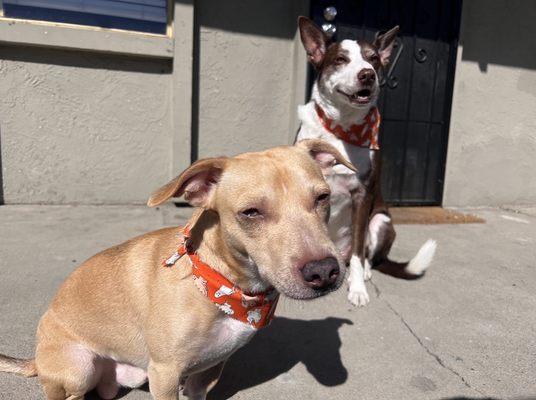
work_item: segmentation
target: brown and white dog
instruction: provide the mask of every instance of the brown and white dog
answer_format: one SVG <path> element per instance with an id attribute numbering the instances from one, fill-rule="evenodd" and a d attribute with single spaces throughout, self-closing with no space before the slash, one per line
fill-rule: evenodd
<path id="1" fill-rule="evenodd" d="M 273 314 L 278 293 L 297 299 L 310 299 L 324 295 L 338 288 L 343 280 L 346 267 L 328 233 L 326 222 L 329 212 L 330 189 L 323 177 L 338 161 L 355 170 L 332 145 L 312 139 L 297 146 L 284 146 L 261 152 L 244 154 L 230 158 L 201 159 L 153 194 L 147 204 L 156 206 L 175 196 L 184 195 L 188 202 L 199 208 L 185 228 L 166 228 L 140 236 L 104 251 L 87 260 L 65 280 L 39 324 L 35 360 L 22 360 L 0 355 L 0 371 L 38 377 L 49 400 L 82 400 L 87 392 L 95 388 L 103 399 L 113 399 L 121 386 L 136 387 L 148 380 L 151 394 L 156 400 L 177 400 L 182 384 L 186 397 L 202 400 L 218 380 L 225 361 L 236 350 L 248 342 L 264 317 L 267 322 Z M 215 277 L 225 285 L 209 286 Z M 200 273 L 203 262 L 209 273 Z"/>
<path id="2" fill-rule="evenodd" d="M 306 17 L 299 17 L 298 22 L 301 39 L 311 63 L 318 73 L 312 92 L 311 101 L 298 109 L 301 125 L 297 137 L 297 142 L 307 139 L 322 139 L 333 145 L 358 168 L 358 174 L 342 165 L 335 166 L 326 178 L 332 190 L 331 203 L 331 214 L 329 224 L 330 234 L 350 266 L 348 299 L 353 305 L 362 306 L 370 302 L 364 281 L 371 278 L 371 265 L 383 269 L 387 272 L 401 277 L 410 278 L 421 276 L 431 263 L 436 247 L 435 241 L 430 240 L 425 243 L 411 261 L 404 263 L 391 262 L 387 257 L 395 238 L 395 233 L 389 212 L 383 201 L 380 189 L 380 152 L 376 137 L 380 119 L 376 107 L 380 89 L 378 75 L 389 62 L 398 26 L 379 36 L 372 44 L 364 41 L 346 40 L 330 44 L 321 29 Z"/>

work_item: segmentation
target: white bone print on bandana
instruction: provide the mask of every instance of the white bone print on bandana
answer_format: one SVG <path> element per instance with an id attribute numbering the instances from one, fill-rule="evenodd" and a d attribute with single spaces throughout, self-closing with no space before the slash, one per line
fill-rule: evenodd
<path id="1" fill-rule="evenodd" d="M 173 265 L 180 259 L 181 255 L 177 252 L 174 253 L 174 254 L 164 261 L 164 266 L 165 266 L 169 267 Z"/>
<path id="2" fill-rule="evenodd" d="M 218 291 L 215 292 L 215 298 L 219 298 L 225 295 L 228 296 L 236 292 L 234 288 L 230 288 L 222 284 Z"/>
<path id="3" fill-rule="evenodd" d="M 220 273 L 202 261 L 197 253 L 193 249 L 186 247 L 190 236 L 189 227 L 184 227 L 184 236 L 176 252 L 162 263 L 164 267 L 169 267 L 174 264 L 183 256 L 187 256 L 192 268 L 193 283 L 208 300 L 218 307 L 218 309 L 227 315 L 235 319 L 251 326 L 256 329 L 261 328 L 269 324 L 272 318 L 278 300 L 279 294 L 273 287 L 268 288 L 263 292 L 253 296 L 246 294 Z"/>
<path id="4" fill-rule="evenodd" d="M 247 314 L 247 321 L 251 324 L 255 324 L 259 323 L 261 318 L 261 314 L 260 309 L 256 308 L 258 309 L 249 310 Z"/>
<path id="5" fill-rule="evenodd" d="M 232 315 L 234 314 L 234 310 L 232 308 L 228 303 L 223 303 L 225 304 L 216 304 L 218 308 L 226 314 L 228 315 Z"/>

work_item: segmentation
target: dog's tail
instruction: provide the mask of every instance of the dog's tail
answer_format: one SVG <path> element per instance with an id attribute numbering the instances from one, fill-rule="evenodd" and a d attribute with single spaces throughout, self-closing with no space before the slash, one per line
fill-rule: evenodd
<path id="1" fill-rule="evenodd" d="M 428 239 L 421 247 L 415 256 L 409 262 L 396 262 L 387 258 L 375 266 L 376 269 L 388 275 L 404 279 L 418 279 L 423 275 L 432 262 L 437 246 L 436 240 Z"/>
<path id="2" fill-rule="evenodd" d="M 7 356 L 0 354 L 0 372 L 12 373 L 26 377 L 32 377 L 37 376 L 37 367 L 36 369 L 35 359 L 20 359 Z"/>

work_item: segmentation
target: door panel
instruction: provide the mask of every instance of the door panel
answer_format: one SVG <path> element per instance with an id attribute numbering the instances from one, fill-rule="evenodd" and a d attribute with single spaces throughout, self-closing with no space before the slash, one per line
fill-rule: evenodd
<path id="1" fill-rule="evenodd" d="M 324 9 L 329 6 L 337 7 L 337 15 L 333 23 L 336 28 L 335 40 L 363 38 L 372 42 L 378 31 L 384 31 L 398 24 L 401 28 L 392 59 L 394 65 L 389 75 L 385 76 L 378 105 L 382 114 L 381 141 L 383 158 L 382 187 L 384 197 L 392 204 L 418 205 L 422 204 L 441 205 L 453 83 L 461 7 L 461 0 L 432 1 L 428 0 L 395 1 L 391 0 L 312 0 L 312 19 L 319 25 L 329 22 L 323 16 Z"/>
<path id="2" fill-rule="evenodd" d="M 403 167 L 405 144 L 404 136 L 396 134 L 390 135 L 392 132 L 396 133 L 405 129 L 405 122 L 401 120 L 389 120 L 387 119 L 382 122 L 382 128 L 383 134 L 381 146 L 384 154 L 388 154 L 391 156 L 383 158 L 382 171 L 382 191 L 387 201 L 391 202 L 390 193 L 397 193 L 401 183 L 402 175 L 397 171 L 401 171 Z"/>

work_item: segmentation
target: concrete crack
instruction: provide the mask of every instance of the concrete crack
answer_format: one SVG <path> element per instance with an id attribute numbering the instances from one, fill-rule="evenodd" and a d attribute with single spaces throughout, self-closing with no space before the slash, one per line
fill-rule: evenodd
<path id="1" fill-rule="evenodd" d="M 535 217 L 532 213 L 528 212 L 522 208 L 514 208 L 506 206 L 499 206 L 499 209 L 504 211 L 506 212 L 510 212 L 515 214 L 519 214 L 530 218 L 534 218 Z"/>
<path id="2" fill-rule="evenodd" d="M 415 339 L 420 346 L 420 347 L 424 349 L 426 353 L 433 357 L 440 366 L 459 378 L 462 383 L 467 387 L 475 391 L 481 395 L 485 395 L 484 393 L 477 389 L 471 386 L 467 380 L 458 372 L 444 362 L 442 358 L 431 350 L 416 333 L 411 327 L 401 314 L 391 305 L 389 301 L 382 297 L 381 296 L 381 292 L 378 286 L 372 280 L 368 281 L 371 283 L 375 290 L 376 297 L 382 300 L 388 307 L 400 320 L 409 332 Z"/>

